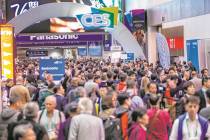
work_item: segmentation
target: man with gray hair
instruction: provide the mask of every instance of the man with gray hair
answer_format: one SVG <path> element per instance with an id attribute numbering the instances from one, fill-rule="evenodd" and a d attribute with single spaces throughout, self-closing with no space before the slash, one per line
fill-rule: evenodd
<path id="1" fill-rule="evenodd" d="M 92 115 L 93 107 L 93 103 L 89 98 L 85 97 L 81 98 L 80 98 L 78 105 L 78 108 L 80 112 L 80 114 L 78 115 L 73 117 L 71 123 L 70 127 L 68 140 L 104 140 L 105 138 L 104 133 L 104 129 L 103 124 L 101 119 Z"/>
<path id="2" fill-rule="evenodd" d="M 13 136 L 12 134 L 14 140 L 36 140 L 36 136 L 33 130 L 33 126 L 30 124 L 23 124 L 19 125 L 14 128 L 14 131 Z"/>
<path id="3" fill-rule="evenodd" d="M 57 140 L 58 136 L 57 134 L 58 134 L 59 127 L 60 123 L 64 122 L 65 120 L 64 114 L 58 110 L 54 108 L 56 108 L 56 99 L 55 97 L 51 95 L 51 96 L 46 97 L 45 102 L 45 108 L 47 108 L 41 111 L 39 111 L 38 120 L 39 123 L 44 126 L 48 133 L 49 138 L 51 139 L 55 139 Z"/>
<path id="4" fill-rule="evenodd" d="M 14 128 L 20 125 L 24 124 L 28 124 L 32 125 L 33 130 L 36 136 L 36 139 L 39 140 L 49 140 L 47 132 L 45 128 L 38 123 L 36 121 L 37 116 L 38 116 L 39 107 L 37 103 L 35 102 L 30 102 L 28 103 L 24 106 L 23 111 L 24 119 L 20 120 L 19 122 L 15 122 L 8 125 L 8 138 L 9 140 L 13 140 L 12 135 L 14 131 Z"/>

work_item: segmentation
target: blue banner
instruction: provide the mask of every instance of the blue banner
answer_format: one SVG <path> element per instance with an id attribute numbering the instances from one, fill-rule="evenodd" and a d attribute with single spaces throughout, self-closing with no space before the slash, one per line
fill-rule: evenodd
<path id="1" fill-rule="evenodd" d="M 43 80 L 44 78 L 44 72 L 46 71 L 51 74 L 52 74 L 55 81 L 57 81 L 61 80 L 61 79 L 63 76 L 65 72 L 65 63 L 64 59 L 40 59 L 39 65 L 40 69 L 40 79 Z"/>
<path id="2" fill-rule="evenodd" d="M 130 61 L 134 61 L 134 53 L 127 53 L 127 60 Z"/>
<path id="3" fill-rule="evenodd" d="M 80 56 L 87 56 L 87 48 L 85 47 L 78 47 L 77 49 L 79 57 Z"/>
<path id="4" fill-rule="evenodd" d="M 97 45 L 93 43 L 94 44 L 90 44 L 88 48 L 90 48 L 88 50 L 89 56 L 102 56 L 102 49 L 100 45 Z"/>

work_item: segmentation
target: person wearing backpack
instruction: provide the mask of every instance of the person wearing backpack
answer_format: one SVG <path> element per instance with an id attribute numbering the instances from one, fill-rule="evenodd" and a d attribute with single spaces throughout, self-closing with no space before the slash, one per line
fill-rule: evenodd
<path id="1" fill-rule="evenodd" d="M 54 109 L 56 108 L 56 98 L 53 96 L 48 96 L 47 98 L 46 96 L 45 103 L 46 109 L 39 111 L 38 116 L 38 123 L 39 123 L 44 126 L 48 133 L 49 139 L 52 140 L 57 140 L 59 127 L 61 123 L 65 121 L 65 117 L 63 113 L 58 110 Z"/>
<path id="2" fill-rule="evenodd" d="M 210 134 L 210 129 L 208 125 L 208 121 L 204 118 L 198 114 L 199 106 L 200 101 L 198 97 L 194 96 L 191 96 L 188 98 L 187 99 L 185 107 L 187 112 L 176 119 L 173 125 L 170 137 L 170 140 L 204 140 L 208 139 L 206 138 L 207 134 Z"/>
<path id="3" fill-rule="evenodd" d="M 147 113 L 149 117 L 149 123 L 147 129 L 147 140 L 168 140 L 171 127 L 172 127 L 172 122 L 169 113 L 167 111 L 159 109 L 159 104 L 161 100 L 160 101 L 160 96 L 156 95 L 151 95 L 149 99 L 149 100 L 151 107 L 147 112 Z"/>
<path id="4" fill-rule="evenodd" d="M 147 114 L 147 110 L 144 108 L 140 108 L 138 109 L 133 111 L 132 116 L 132 118 L 133 122 L 134 122 L 129 130 L 129 140 L 146 140 L 146 126 L 147 126 L 149 122 L 149 118 Z"/>
<path id="5" fill-rule="evenodd" d="M 66 114 L 66 116 L 68 116 L 66 120 L 62 123 L 60 125 L 58 137 L 58 140 L 68 140 L 68 136 L 70 127 L 71 121 L 74 116 L 78 115 L 78 109 L 77 111 L 78 103 L 75 101 L 74 101 L 70 103 L 65 106 L 65 110 L 64 110 Z"/>
<path id="6" fill-rule="evenodd" d="M 99 113 L 99 116 L 103 121 L 105 132 L 105 140 L 123 140 L 122 137 L 122 133 L 120 119 L 115 117 L 114 115 L 115 109 L 113 102 L 114 98 L 113 97 L 115 96 L 111 95 L 108 95 L 103 98 L 102 99 L 102 110 L 104 110 Z"/>
<path id="7" fill-rule="evenodd" d="M 121 123 L 121 128 L 122 132 L 123 140 L 128 140 L 128 129 L 131 124 L 132 121 L 130 109 L 131 103 L 131 99 L 129 95 L 129 93 L 125 92 L 120 94 L 119 94 L 117 98 L 118 102 L 120 106 L 116 108 L 116 112 L 115 113 L 116 117 L 120 119 Z"/>

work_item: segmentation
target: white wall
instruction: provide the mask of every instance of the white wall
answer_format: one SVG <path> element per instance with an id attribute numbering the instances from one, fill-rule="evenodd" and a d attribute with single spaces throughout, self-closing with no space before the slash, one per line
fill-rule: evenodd
<path id="1" fill-rule="evenodd" d="M 155 64 L 155 63 L 157 59 L 157 53 L 156 40 L 157 28 L 155 27 L 148 27 L 148 59 L 149 63 L 151 63 Z"/>
<path id="2" fill-rule="evenodd" d="M 206 14 L 208 15 L 197 16 L 197 17 L 188 18 L 181 20 L 165 23 L 163 23 L 162 27 L 164 28 L 168 28 L 178 26 L 184 26 L 184 42 L 185 50 L 184 55 L 186 60 L 187 56 L 186 49 L 186 40 L 197 39 L 206 39 L 210 38 L 210 14 Z"/>

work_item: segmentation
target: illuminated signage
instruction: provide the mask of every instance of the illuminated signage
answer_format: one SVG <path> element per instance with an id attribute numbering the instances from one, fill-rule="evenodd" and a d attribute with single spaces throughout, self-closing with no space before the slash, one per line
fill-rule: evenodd
<path id="1" fill-rule="evenodd" d="M 14 54 L 13 43 L 14 39 L 13 32 L 13 27 L 9 25 L 0 25 L 0 38 L 1 54 L 1 76 L 5 78 L 13 79 L 14 77 Z"/>
<path id="2" fill-rule="evenodd" d="M 112 7 L 110 8 L 105 8 L 99 9 L 91 8 L 92 13 L 86 14 L 77 15 L 77 17 L 78 19 L 85 29 L 86 30 L 90 30 L 100 28 L 113 28 L 115 24 L 116 26 L 117 24 L 118 8 L 116 7 Z"/>
<path id="3" fill-rule="evenodd" d="M 110 26 L 111 23 L 109 18 L 109 14 L 85 14 L 87 15 L 83 15 L 81 18 L 81 22 L 82 22 L 84 26 L 91 27 L 91 26 L 95 27 L 99 27 Z"/>

